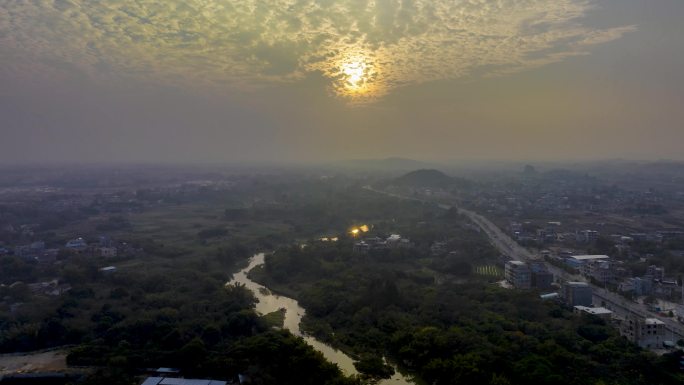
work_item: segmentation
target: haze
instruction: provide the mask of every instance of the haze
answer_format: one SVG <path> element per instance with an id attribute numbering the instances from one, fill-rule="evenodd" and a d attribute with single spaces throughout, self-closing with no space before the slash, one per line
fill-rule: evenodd
<path id="1" fill-rule="evenodd" d="M 183 1 L 35 1 L 7 1 L 0 4 L 0 162 L 234 162 L 238 161 L 301 162 L 396 156 L 433 160 L 493 159 L 508 160 L 576 160 L 618 158 L 651 159 L 683 159 L 684 51 L 683 3 L 679 0 L 638 1 L 634 0 L 380 1 L 239 1 L 235 0 Z"/>

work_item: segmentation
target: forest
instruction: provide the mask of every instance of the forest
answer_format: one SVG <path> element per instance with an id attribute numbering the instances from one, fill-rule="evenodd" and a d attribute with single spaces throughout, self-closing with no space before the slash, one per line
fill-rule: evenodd
<path id="1" fill-rule="evenodd" d="M 618 335 L 613 326 L 598 318 L 574 315 L 571 310 L 556 302 L 542 302 L 535 293 L 514 291 L 501 288 L 470 270 L 464 268 L 448 280 L 426 279 L 419 254 L 384 252 L 355 255 L 346 251 L 347 244 L 319 244 L 304 248 L 294 247 L 282 248 L 267 257 L 265 268 L 252 275 L 269 286 L 295 296 L 307 310 L 304 328 L 317 337 L 353 354 L 362 361 L 358 369 L 374 376 L 385 377 L 390 373 L 380 358 L 385 357 L 426 383 L 439 385 L 456 384 L 613 384 L 620 385 L 684 383 L 678 371 L 678 358 L 673 355 L 658 356 L 640 349 Z"/>

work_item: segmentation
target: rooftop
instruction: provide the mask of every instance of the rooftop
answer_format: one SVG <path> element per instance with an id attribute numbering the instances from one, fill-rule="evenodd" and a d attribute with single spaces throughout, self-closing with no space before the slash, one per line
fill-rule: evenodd
<path id="1" fill-rule="evenodd" d="M 596 315 L 603 315 L 610 314 L 614 313 L 610 310 L 602 307 L 593 307 L 579 306 L 575 306 L 574 308 L 581 311 L 591 314 Z"/>
<path id="2" fill-rule="evenodd" d="M 605 259 L 609 259 L 610 257 L 606 255 L 576 255 L 570 257 L 577 260 L 594 260 Z"/>
<path id="3" fill-rule="evenodd" d="M 643 322 L 647 325 L 664 325 L 665 323 L 656 318 L 646 318 Z"/>
<path id="4" fill-rule="evenodd" d="M 224 385 L 228 384 L 224 381 L 201 379 L 170 378 L 168 377 L 149 377 L 140 385 Z"/>

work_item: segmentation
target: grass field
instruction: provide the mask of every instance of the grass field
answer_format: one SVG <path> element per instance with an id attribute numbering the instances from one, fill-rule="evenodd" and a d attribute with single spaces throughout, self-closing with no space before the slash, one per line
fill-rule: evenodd
<path id="1" fill-rule="evenodd" d="M 476 274 L 483 276 L 500 278 L 504 276 L 504 272 L 503 269 L 495 265 L 481 265 L 483 266 L 479 266 L 475 267 L 475 270 Z"/>

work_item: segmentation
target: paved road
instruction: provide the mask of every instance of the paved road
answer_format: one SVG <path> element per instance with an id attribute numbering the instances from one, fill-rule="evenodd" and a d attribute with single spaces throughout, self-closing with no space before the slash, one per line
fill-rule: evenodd
<path id="1" fill-rule="evenodd" d="M 667 317 L 660 317 L 646 309 L 644 305 L 630 301 L 615 293 L 588 282 L 592 286 L 593 294 L 597 302 L 622 316 L 633 315 L 650 318 L 657 318 L 664 322 L 667 331 L 674 341 L 684 338 L 684 326 L 677 321 Z M 502 253 L 507 255 L 515 260 L 528 261 L 541 261 L 541 257 L 533 254 L 528 250 L 517 243 L 492 222 L 483 216 L 471 210 L 456 207 L 459 212 L 467 217 L 481 228 L 488 236 L 493 245 Z M 580 276 L 571 274 L 564 270 L 547 263 L 549 271 L 564 281 L 587 281 Z M 435 203 L 428 200 L 404 196 L 375 189 L 370 186 L 364 186 L 364 189 L 401 199 L 419 201 L 425 203 Z M 444 204 L 438 204 L 440 208 L 448 210 L 455 206 Z"/>

